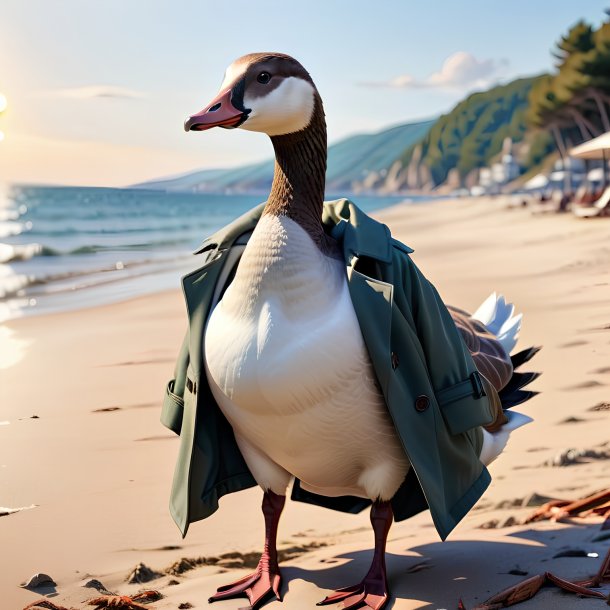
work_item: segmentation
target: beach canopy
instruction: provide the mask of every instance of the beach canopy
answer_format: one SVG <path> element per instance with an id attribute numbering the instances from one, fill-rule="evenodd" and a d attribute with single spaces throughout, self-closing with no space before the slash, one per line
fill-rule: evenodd
<path id="1" fill-rule="evenodd" d="M 569 152 L 570 156 L 585 159 L 604 159 L 610 157 L 610 132 L 607 132 L 599 136 L 575 147 Z"/>

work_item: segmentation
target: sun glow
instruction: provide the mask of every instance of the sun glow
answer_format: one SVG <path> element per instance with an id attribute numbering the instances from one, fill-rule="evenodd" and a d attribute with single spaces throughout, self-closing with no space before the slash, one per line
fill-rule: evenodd
<path id="1" fill-rule="evenodd" d="M 8 103 L 6 97 L 2 94 L 0 92 L 0 112 L 3 112 L 7 107 Z"/>

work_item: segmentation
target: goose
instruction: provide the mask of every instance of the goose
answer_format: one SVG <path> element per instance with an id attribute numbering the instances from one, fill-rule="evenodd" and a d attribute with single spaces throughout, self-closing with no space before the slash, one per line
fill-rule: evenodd
<path id="1" fill-rule="evenodd" d="M 244 461 L 263 492 L 262 510 L 265 523 L 265 544 L 256 572 L 218 589 L 208 602 L 246 596 L 253 610 L 273 597 L 280 601 L 281 578 L 276 545 L 278 526 L 290 482 L 297 478 L 305 491 L 333 498 L 347 496 L 370 500 L 375 546 L 371 568 L 359 584 L 338 589 L 318 605 L 342 602 L 346 609 L 365 607 L 381 610 L 390 599 L 385 564 L 385 545 L 393 518 L 391 501 L 409 473 L 410 461 L 397 434 L 367 350 L 348 287 L 345 262 L 337 241 L 326 232 L 322 222 L 327 148 L 326 125 L 321 97 L 309 73 L 296 59 L 281 53 L 254 53 L 239 58 L 227 68 L 219 93 L 205 108 L 185 120 L 185 131 L 204 131 L 214 127 L 260 132 L 269 135 L 275 151 L 274 179 L 264 210 L 242 254 L 232 279 L 209 314 L 202 339 L 205 373 L 212 395 L 232 429 Z M 493 293 L 472 316 L 456 308 L 450 311 L 485 379 L 491 380 L 504 404 L 521 402 L 535 394 L 521 390 L 536 374 L 515 373 L 513 369 L 534 356 L 535 347 L 510 358 L 522 320 L 502 296 Z M 511 431 L 532 420 L 525 415 L 509 412 L 496 430 L 483 430 L 482 462 L 488 464 L 502 452 Z"/>

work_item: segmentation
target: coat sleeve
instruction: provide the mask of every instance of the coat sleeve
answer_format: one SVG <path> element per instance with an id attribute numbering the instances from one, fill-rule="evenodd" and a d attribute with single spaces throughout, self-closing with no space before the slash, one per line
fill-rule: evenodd
<path id="1" fill-rule="evenodd" d="M 395 292 L 395 299 L 407 299 L 403 305 L 411 314 L 412 318 L 411 322 L 416 333 L 424 355 L 431 384 L 435 391 L 436 399 L 445 420 L 452 434 L 458 434 L 474 427 L 491 423 L 494 419 L 493 407 L 486 392 L 485 387 L 469 351 L 450 314 L 436 289 L 424 276 L 404 250 L 394 247 L 394 268 L 402 277 L 402 290 Z"/>

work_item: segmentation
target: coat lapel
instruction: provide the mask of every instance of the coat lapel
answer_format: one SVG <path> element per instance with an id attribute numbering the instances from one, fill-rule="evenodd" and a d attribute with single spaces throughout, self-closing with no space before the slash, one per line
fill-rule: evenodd
<path id="1" fill-rule="evenodd" d="M 389 284 L 362 274 L 354 269 L 357 259 L 353 258 L 353 264 L 347 267 L 348 282 L 352 303 L 357 316 L 362 334 L 364 339 L 379 382 L 381 386 L 384 396 L 388 395 L 389 376 L 391 369 L 391 351 L 390 347 L 393 294 L 393 286 Z"/>
<path id="2" fill-rule="evenodd" d="M 184 277 L 182 283 L 189 321 L 190 336 L 189 341 L 190 364 L 196 377 L 200 375 L 203 358 L 203 335 L 215 287 L 222 268 L 222 255 L 217 257 L 196 271 Z"/>
<path id="3" fill-rule="evenodd" d="M 384 395 L 387 396 L 389 378 L 391 369 L 391 327 L 393 296 L 393 284 L 364 274 L 357 270 L 358 262 L 363 258 L 371 259 L 387 265 L 392 261 L 392 241 L 388 227 L 363 214 L 350 200 L 345 199 L 325 204 L 323 218 L 323 222 L 329 226 L 331 235 L 342 245 L 351 299 L 357 316 L 362 333 Z"/>

